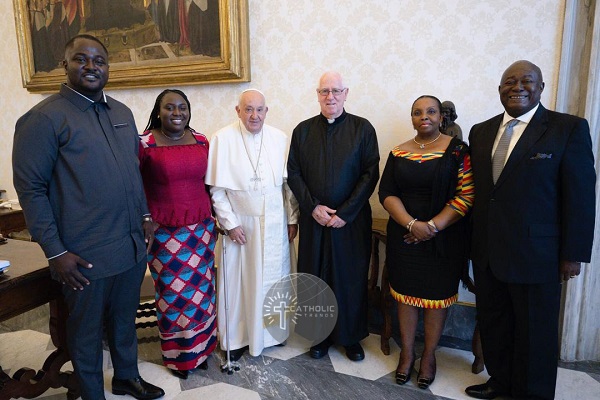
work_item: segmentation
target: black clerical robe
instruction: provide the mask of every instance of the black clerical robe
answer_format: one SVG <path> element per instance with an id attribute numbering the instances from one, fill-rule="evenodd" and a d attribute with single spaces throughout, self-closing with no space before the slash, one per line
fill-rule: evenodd
<path id="1" fill-rule="evenodd" d="M 300 205 L 300 222 L 298 272 L 312 274 L 321 278 L 332 288 L 338 303 L 338 320 L 331 337 L 336 344 L 350 345 L 368 336 L 367 321 L 367 284 L 371 245 L 371 228 L 372 220 L 369 199 L 375 188 L 379 177 L 379 152 L 375 129 L 368 120 L 345 112 L 330 124 L 322 114 L 302 122 L 294 129 L 288 161 L 288 183 Z M 336 214 L 347 223 L 343 228 L 329 228 L 321 226 L 312 218 L 312 211 L 319 204 L 337 210 Z"/>

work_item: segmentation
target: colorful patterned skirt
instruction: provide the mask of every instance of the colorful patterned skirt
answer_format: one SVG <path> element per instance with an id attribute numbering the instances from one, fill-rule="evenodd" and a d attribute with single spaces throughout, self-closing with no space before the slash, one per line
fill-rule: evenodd
<path id="1" fill-rule="evenodd" d="M 201 364 L 216 347 L 216 307 L 214 253 L 216 239 L 215 220 L 211 217 L 202 222 L 182 227 L 159 226 L 155 233 L 155 239 L 148 260 L 151 273 L 154 280 L 156 293 L 155 299 L 163 360 L 166 367 L 177 370 L 191 370 Z"/>

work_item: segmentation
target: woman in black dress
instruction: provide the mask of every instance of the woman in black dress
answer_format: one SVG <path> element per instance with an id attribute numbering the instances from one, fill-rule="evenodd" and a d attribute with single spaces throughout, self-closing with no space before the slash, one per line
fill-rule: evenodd
<path id="1" fill-rule="evenodd" d="M 381 180 L 379 190 L 380 201 L 390 215 L 387 230 L 388 237 L 386 255 L 391 293 L 398 302 L 398 315 L 400 324 L 401 352 L 396 374 L 396 382 L 402 385 L 409 381 L 416 356 L 414 348 L 419 309 L 423 309 L 425 340 L 418 376 L 418 387 L 425 389 L 434 381 L 436 370 L 435 351 L 443 330 L 448 308 L 458 297 L 458 285 L 462 270 L 467 262 L 467 245 L 465 215 L 472 206 L 474 191 L 467 145 L 460 140 L 442 134 L 439 129 L 442 118 L 440 101 L 432 96 L 421 96 L 413 103 L 411 111 L 412 124 L 417 133 L 414 138 L 394 148 L 389 155 Z"/>

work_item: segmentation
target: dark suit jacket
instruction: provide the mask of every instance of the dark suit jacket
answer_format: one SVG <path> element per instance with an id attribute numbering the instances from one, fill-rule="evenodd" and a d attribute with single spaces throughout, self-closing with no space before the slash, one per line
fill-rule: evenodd
<path id="1" fill-rule="evenodd" d="M 529 283 L 558 282 L 559 260 L 589 262 L 591 256 L 595 211 L 595 173 L 589 126 L 586 120 L 575 116 L 549 111 L 541 104 L 513 150 L 496 184 L 492 180 L 491 154 L 494 141 L 502 120 L 503 114 L 476 125 L 470 130 L 469 141 L 476 194 L 472 215 L 472 242 L 471 257 L 476 266 L 482 268 L 489 266 L 499 280 L 511 283 Z"/>

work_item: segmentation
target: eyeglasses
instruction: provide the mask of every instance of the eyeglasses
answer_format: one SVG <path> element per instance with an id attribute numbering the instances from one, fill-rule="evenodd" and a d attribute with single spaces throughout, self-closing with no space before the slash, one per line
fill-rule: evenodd
<path id="1" fill-rule="evenodd" d="M 336 97 L 342 94 L 347 88 L 338 89 L 340 88 L 334 88 L 332 89 L 317 89 L 317 93 L 322 96 L 328 96 L 330 92 L 331 93 Z"/>
<path id="2" fill-rule="evenodd" d="M 257 114 L 261 114 L 265 113 L 266 109 L 266 107 L 259 107 L 255 109 L 256 108 L 250 107 L 245 107 L 244 110 L 245 114 L 250 115 L 254 113 L 256 111 Z"/>

